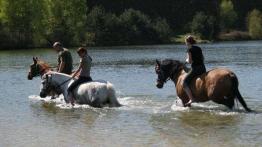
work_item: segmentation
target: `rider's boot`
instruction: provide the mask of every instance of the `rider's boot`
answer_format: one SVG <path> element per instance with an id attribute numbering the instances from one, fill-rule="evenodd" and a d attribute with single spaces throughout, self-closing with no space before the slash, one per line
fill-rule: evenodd
<path id="1" fill-rule="evenodd" d="M 189 101 L 185 104 L 183 105 L 188 106 L 190 107 L 192 102 L 194 102 L 195 101 L 193 97 L 192 93 L 189 87 L 188 86 L 184 86 L 184 89 L 189 98 Z"/>

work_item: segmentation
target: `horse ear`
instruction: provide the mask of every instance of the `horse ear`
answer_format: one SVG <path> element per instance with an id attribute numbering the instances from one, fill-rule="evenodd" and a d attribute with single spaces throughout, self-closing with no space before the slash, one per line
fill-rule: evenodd
<path id="1" fill-rule="evenodd" d="M 156 59 L 156 61 L 155 72 L 158 74 L 160 70 L 160 61 Z"/>
<path id="2" fill-rule="evenodd" d="M 35 65 L 37 62 L 37 57 L 33 57 L 33 61 Z"/>
<path id="3" fill-rule="evenodd" d="M 160 62 L 157 58 L 156 60 L 156 64 L 159 66 L 160 66 Z"/>

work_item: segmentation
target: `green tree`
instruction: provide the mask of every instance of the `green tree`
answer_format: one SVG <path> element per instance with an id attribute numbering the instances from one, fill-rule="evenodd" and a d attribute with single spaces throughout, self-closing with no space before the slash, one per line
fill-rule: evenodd
<path id="1" fill-rule="evenodd" d="M 103 7 L 94 7 L 89 13 L 87 16 L 87 33 L 89 38 L 88 39 L 88 44 L 97 45 L 104 44 L 103 36 L 105 29 L 105 19 L 106 13 Z"/>
<path id="2" fill-rule="evenodd" d="M 231 0 L 222 0 L 221 4 L 220 5 L 220 24 L 221 30 L 225 31 L 229 31 L 229 30 L 234 28 L 235 26 L 235 25 L 237 18 L 237 14 L 234 9 L 234 6 Z"/>
<path id="3" fill-rule="evenodd" d="M 205 15 L 203 12 L 198 12 L 194 17 L 192 21 L 190 27 L 191 25 L 191 32 L 199 36 L 203 39 L 207 39 L 211 40 L 215 38 L 216 33 L 215 32 L 216 25 L 215 22 L 215 18 L 212 16 Z"/>
<path id="4" fill-rule="evenodd" d="M 41 21 L 42 18 L 43 20 L 43 12 L 42 12 L 44 5 L 44 0 L 40 0 L 36 1 L 32 0 L 2 0 L 0 6 L 1 6 L 1 10 L 0 15 L 2 26 L 6 26 L 4 28 L 6 38 L 5 40 L 10 43 L 7 45 L 11 48 L 23 48 L 27 47 L 34 46 L 34 39 L 39 29 L 39 28 L 43 28 Z"/>
<path id="5" fill-rule="evenodd" d="M 55 41 L 60 41 L 64 43 L 62 44 L 69 45 L 78 45 L 85 41 L 85 35 L 86 17 L 87 9 L 85 0 L 76 0 L 72 1 L 62 0 L 55 0 L 51 1 L 48 1 L 47 8 L 48 12 L 46 16 L 46 20 L 45 24 L 47 25 L 47 29 L 45 33 L 46 39 L 51 43 Z"/>
<path id="6" fill-rule="evenodd" d="M 154 42 L 155 40 L 156 33 L 151 26 L 151 19 L 140 11 L 132 9 L 129 9 L 125 11 L 120 15 L 120 22 L 123 27 L 124 30 L 121 31 L 126 32 L 125 35 L 126 39 L 129 44 L 138 44 L 145 43 L 147 44 L 151 42 Z"/>
<path id="7" fill-rule="evenodd" d="M 7 37 L 8 38 L 7 34 L 8 34 L 6 31 L 7 28 L 4 24 L 5 20 L 4 7 L 5 7 L 4 2 L 5 2 L 4 0 L 0 0 L 0 47 L 6 47 L 8 44 L 7 40 L 8 41 Z"/>
<path id="8" fill-rule="evenodd" d="M 251 11 L 247 18 L 247 23 L 248 29 L 250 36 L 254 39 L 262 39 L 262 14 L 259 10 L 253 9 L 255 10 Z"/>
<path id="9" fill-rule="evenodd" d="M 88 15 L 87 24 L 89 39 L 90 40 L 89 44 L 98 45 L 125 45 L 144 44 L 161 43 L 169 41 L 170 33 L 170 28 L 166 21 L 167 20 L 162 19 L 152 20 L 146 15 L 139 11 L 133 9 L 129 9 L 123 12 L 119 17 L 114 14 L 110 13 L 106 13 L 104 7 L 94 7 Z"/>
<path id="10" fill-rule="evenodd" d="M 169 43 L 170 41 L 171 36 L 172 32 L 172 30 L 166 20 L 166 19 L 157 18 L 155 21 L 154 19 L 153 28 L 157 33 L 159 38 L 160 41 L 161 39 L 160 43 Z"/>

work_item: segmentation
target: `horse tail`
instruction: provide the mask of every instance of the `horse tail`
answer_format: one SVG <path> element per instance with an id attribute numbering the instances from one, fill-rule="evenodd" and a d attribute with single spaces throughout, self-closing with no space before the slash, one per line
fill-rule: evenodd
<path id="1" fill-rule="evenodd" d="M 239 91 L 238 87 L 239 85 L 238 79 L 236 75 L 232 73 L 230 76 L 231 76 L 233 86 L 232 84 L 232 86 L 234 94 L 243 107 L 244 107 L 247 112 L 251 112 L 252 111 L 251 109 L 247 107 L 247 105 Z"/>
<path id="2" fill-rule="evenodd" d="M 120 107 L 121 105 L 118 101 L 116 97 L 116 94 L 113 84 L 112 84 L 109 82 L 107 82 L 108 97 L 110 106 L 115 107 Z"/>

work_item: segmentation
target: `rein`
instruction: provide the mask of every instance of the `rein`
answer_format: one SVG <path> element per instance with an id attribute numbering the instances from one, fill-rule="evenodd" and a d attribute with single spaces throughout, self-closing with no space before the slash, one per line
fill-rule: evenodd
<path id="1" fill-rule="evenodd" d="M 70 79 L 66 80 L 57 86 L 58 87 L 62 86 L 63 85 L 69 81 L 73 79 L 74 78 L 68 78 Z"/>
<path id="2" fill-rule="evenodd" d="M 55 89 L 61 89 L 61 86 L 68 82 L 69 81 L 73 79 L 74 78 L 70 78 L 66 80 L 59 84 L 55 86 L 56 85 L 53 85 Z M 52 75 L 50 78 L 50 81 L 48 79 L 47 77 L 47 82 L 50 82 L 52 80 Z M 51 84 L 50 86 L 52 86 Z"/>

